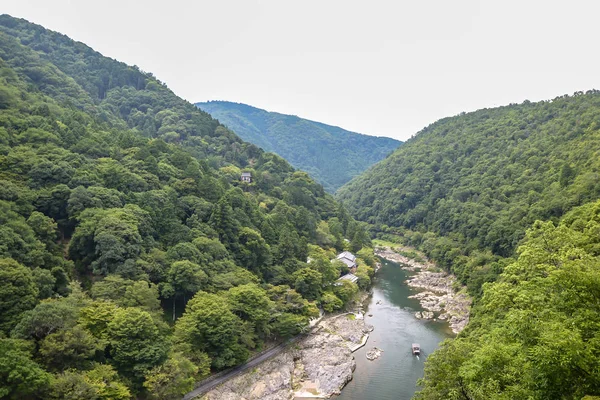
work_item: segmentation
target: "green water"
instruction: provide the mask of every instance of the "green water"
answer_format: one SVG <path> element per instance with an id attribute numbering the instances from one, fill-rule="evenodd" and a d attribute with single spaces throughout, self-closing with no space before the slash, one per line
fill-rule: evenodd
<path id="1" fill-rule="evenodd" d="M 405 280 L 411 273 L 401 269 L 399 265 L 383 259 L 382 266 L 375 279 L 372 295 L 365 318 L 367 323 L 373 325 L 375 329 L 371 333 L 367 345 L 354 353 L 357 365 L 352 382 L 348 383 L 337 400 L 409 400 L 417 389 L 416 381 L 423 376 L 423 361 L 436 349 L 440 342 L 452 335 L 446 323 L 421 320 L 415 319 L 414 312 L 423 310 L 417 300 L 407 298 L 418 291 L 405 285 Z M 381 357 L 373 361 L 366 360 L 365 353 L 374 346 L 383 350 Z M 411 343 L 420 343 L 422 353 L 419 359 L 411 354 Z"/>

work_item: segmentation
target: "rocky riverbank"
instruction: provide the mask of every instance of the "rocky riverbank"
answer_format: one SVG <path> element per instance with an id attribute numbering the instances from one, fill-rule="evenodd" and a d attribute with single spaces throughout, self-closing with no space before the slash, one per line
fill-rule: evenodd
<path id="1" fill-rule="evenodd" d="M 346 383 L 352 379 L 355 363 L 351 348 L 361 343 L 364 335 L 373 328 L 364 323 L 363 315 L 345 314 L 321 320 L 307 337 L 294 344 L 284 352 L 261 364 L 255 369 L 230 380 L 204 395 L 201 399 L 210 400 L 252 400 L 256 399 L 273 400 L 289 400 L 297 398 L 326 398 L 339 393 Z"/>
<path id="2" fill-rule="evenodd" d="M 402 268 L 406 270 L 416 272 L 416 274 L 407 280 L 407 284 L 411 287 L 425 290 L 409 297 L 418 299 L 425 312 L 417 312 L 415 316 L 422 319 L 446 320 L 455 334 L 463 330 L 469 320 L 471 298 L 463 291 L 455 292 L 455 276 L 442 272 L 437 272 L 435 265 L 420 255 L 426 262 L 420 262 L 400 254 L 387 247 L 375 249 L 375 255 L 402 264 Z"/>
<path id="3" fill-rule="evenodd" d="M 398 263 L 403 264 L 403 269 L 410 271 L 418 271 L 416 270 L 435 268 L 434 264 L 428 261 L 422 262 L 417 261 L 404 255 L 400 254 L 388 247 L 377 247 L 374 252 L 376 256 Z"/>

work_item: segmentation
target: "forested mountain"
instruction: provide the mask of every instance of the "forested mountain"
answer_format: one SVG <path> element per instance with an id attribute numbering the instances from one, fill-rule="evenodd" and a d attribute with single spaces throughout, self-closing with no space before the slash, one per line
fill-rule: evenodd
<path id="1" fill-rule="evenodd" d="M 486 109 L 441 120 L 429 126 L 408 141 L 392 155 L 339 190 L 339 196 L 355 216 L 372 224 L 377 235 L 418 247 L 448 271 L 454 273 L 474 297 L 472 318 L 467 327 L 456 339 L 446 341 L 427 359 L 421 391 L 415 397 L 420 400 L 549 399 L 596 399 L 600 392 L 600 230 L 600 92 L 594 90 L 537 103 L 526 102 L 493 109 Z"/>
<path id="2" fill-rule="evenodd" d="M 356 284 L 330 285 L 341 273 L 338 265 L 329 261 L 337 251 L 351 247 L 361 258 L 359 286 L 368 286 L 372 259 L 365 230 L 305 173 L 296 171 L 283 159 L 246 142 L 193 105 L 181 99 L 150 74 L 105 57 L 85 45 L 26 21 L 0 15 L 0 399 L 178 399 L 204 374 L 241 363 L 268 340 L 294 335 L 302 330 L 320 306 L 329 311 L 342 308 L 357 290 Z M 252 173 L 252 183 L 240 182 L 241 171 Z"/>
<path id="3" fill-rule="evenodd" d="M 266 151 L 271 151 L 285 158 L 295 167 L 307 172 L 331 193 L 375 163 L 383 159 L 403 142 L 385 137 L 376 137 L 352 132 L 336 127 L 290 115 L 271 112 L 243 104 L 224 101 L 212 101 L 195 104 L 201 109 L 207 112 L 238 134 L 241 138 L 259 146 Z"/>
<path id="4" fill-rule="evenodd" d="M 373 224 L 379 232 L 403 232 L 410 243 L 421 247 L 440 264 L 455 273 L 476 296 L 484 280 L 493 280 L 502 267 L 493 263 L 501 257 L 512 256 L 526 229 L 536 220 L 558 221 L 562 215 L 574 207 L 600 198 L 600 91 L 590 91 L 536 103 L 526 102 L 493 109 L 487 109 L 440 120 L 429 126 L 405 143 L 392 155 L 339 190 L 339 196 L 355 217 Z"/>

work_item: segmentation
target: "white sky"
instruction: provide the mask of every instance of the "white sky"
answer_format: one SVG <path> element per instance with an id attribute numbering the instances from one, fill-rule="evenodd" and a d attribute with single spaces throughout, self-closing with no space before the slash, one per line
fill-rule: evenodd
<path id="1" fill-rule="evenodd" d="M 352 0 L 257 0 L 138 1 L 1 0 L 0 12 L 27 19 L 87 44 L 103 54 L 151 72 L 178 94 L 189 101 L 226 100 L 245 103 L 272 111 L 292 114 L 367 134 L 392 137 L 404 140 L 435 120 L 467 111 L 529 100 L 535 101 L 600 87 L 600 64 L 598 20 L 600 1 L 510 0 L 485 1 L 467 0 L 356 1 Z"/>

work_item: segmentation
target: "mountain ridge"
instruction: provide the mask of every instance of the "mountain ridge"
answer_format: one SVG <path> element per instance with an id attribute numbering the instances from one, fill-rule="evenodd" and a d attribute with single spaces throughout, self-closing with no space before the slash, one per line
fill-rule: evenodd
<path id="1" fill-rule="evenodd" d="M 454 274 L 474 300 L 468 325 L 455 339 L 445 341 L 426 359 L 424 375 L 414 400 L 459 399 L 595 399 L 600 392 L 598 377 L 600 324 L 600 185 L 600 91 L 591 90 L 546 101 L 521 103 L 466 113 L 436 121 L 410 139 L 391 155 L 341 188 L 336 195 L 356 218 L 370 223 L 377 237 L 393 244 L 416 247 L 447 272 Z"/>
<path id="2" fill-rule="evenodd" d="M 412 231 L 414 245 L 422 245 L 424 238 L 414 232 L 439 235 L 438 239 L 429 241 L 429 254 L 447 269 L 453 269 L 465 282 L 471 274 L 454 265 L 461 256 L 478 251 L 491 251 L 493 256 L 510 257 L 529 226 L 537 219 L 558 221 L 560 217 L 574 207 L 600 198 L 599 126 L 600 116 L 600 91 L 590 90 L 535 103 L 529 101 L 495 108 L 488 108 L 441 119 L 424 128 L 388 157 L 348 183 L 337 192 L 337 196 L 358 219 L 372 224 L 381 233 L 391 229 Z"/>
<path id="3" fill-rule="evenodd" d="M 349 131 L 339 127 L 302 118 L 298 116 L 269 111 L 246 104 L 226 101 L 195 102 L 200 109 L 207 112 L 234 131 L 243 139 L 255 144 L 268 151 L 272 151 L 288 160 L 294 167 L 307 171 L 331 193 L 347 181 L 386 156 L 403 142 L 391 138 L 374 136 Z"/>

